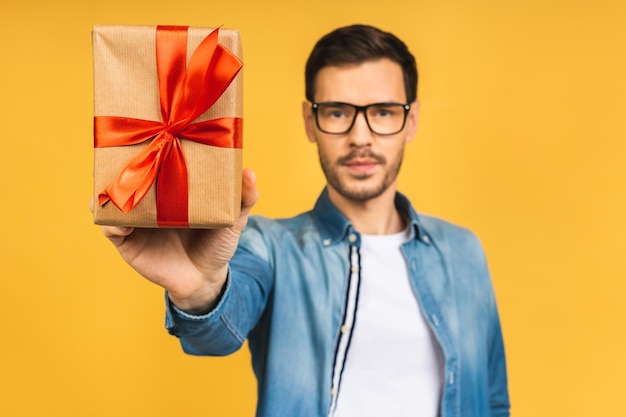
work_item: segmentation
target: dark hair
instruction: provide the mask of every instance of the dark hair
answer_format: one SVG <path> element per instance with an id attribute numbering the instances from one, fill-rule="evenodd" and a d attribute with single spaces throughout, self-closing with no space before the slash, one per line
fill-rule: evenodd
<path id="1" fill-rule="evenodd" d="M 407 102 L 412 103 L 417 97 L 418 73 L 415 58 L 408 49 L 404 42 L 391 33 L 383 31 L 375 27 L 367 25 L 351 25 L 334 30 L 323 37 L 316 43 L 307 61 L 305 69 L 305 94 L 308 101 L 314 101 L 316 77 L 320 70 L 328 66 L 337 66 L 362 63 L 385 58 L 397 63 L 401 66 L 403 73 Z"/>

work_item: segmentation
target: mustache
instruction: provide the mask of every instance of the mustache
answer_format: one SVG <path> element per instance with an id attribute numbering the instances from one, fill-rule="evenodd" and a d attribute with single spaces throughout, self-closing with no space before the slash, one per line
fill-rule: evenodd
<path id="1" fill-rule="evenodd" d="M 386 158 L 382 155 L 375 154 L 375 153 L 368 149 L 355 149 L 348 154 L 337 159 L 337 164 L 344 165 L 349 163 L 356 159 L 370 159 L 382 165 L 386 164 Z"/>

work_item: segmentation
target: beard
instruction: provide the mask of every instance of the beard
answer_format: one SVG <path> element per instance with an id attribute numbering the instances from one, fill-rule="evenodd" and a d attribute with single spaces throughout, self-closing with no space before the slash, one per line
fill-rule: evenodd
<path id="1" fill-rule="evenodd" d="M 389 164 L 383 155 L 378 155 L 374 153 L 369 149 L 356 149 L 345 156 L 338 158 L 333 164 L 318 146 L 318 152 L 321 166 L 329 185 L 334 189 L 343 197 L 349 200 L 360 202 L 364 202 L 375 198 L 381 195 L 393 184 L 397 177 L 402 163 L 404 147 L 404 145 Z M 383 177 L 380 179 L 375 178 L 376 174 L 351 175 L 346 173 L 342 174 L 340 168 L 356 158 L 367 158 L 376 161 L 383 170 Z"/>

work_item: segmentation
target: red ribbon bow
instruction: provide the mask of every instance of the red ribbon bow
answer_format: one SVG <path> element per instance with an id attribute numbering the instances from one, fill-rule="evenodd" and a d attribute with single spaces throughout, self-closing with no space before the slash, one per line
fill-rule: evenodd
<path id="1" fill-rule="evenodd" d="M 156 34 L 156 54 L 162 122 L 111 116 L 96 116 L 94 122 L 94 147 L 106 147 L 132 145 L 152 139 L 151 143 L 131 160 L 118 175 L 98 196 L 99 204 L 103 205 L 110 201 L 123 212 L 129 212 L 140 202 L 156 180 L 157 223 L 161 227 L 188 227 L 188 186 L 185 159 L 181 148 L 180 137 L 207 145 L 221 147 L 242 148 L 242 118 L 228 117 L 193 123 L 195 119 L 213 105 L 231 83 L 242 67 L 240 60 L 218 43 L 218 28 L 210 33 L 200 44 L 192 55 L 186 69 L 187 27 L 175 26 L 158 26 Z"/>

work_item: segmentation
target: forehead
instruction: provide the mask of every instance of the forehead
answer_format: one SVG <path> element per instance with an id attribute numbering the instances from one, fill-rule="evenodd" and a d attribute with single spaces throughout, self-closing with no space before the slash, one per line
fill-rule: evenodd
<path id="1" fill-rule="evenodd" d="M 330 101 L 338 101 L 361 105 L 379 102 L 399 102 L 403 104 L 406 100 L 403 73 L 399 64 L 385 58 L 353 65 L 329 66 L 322 68 L 317 75 L 315 86 L 315 101 L 319 102 Z"/>

